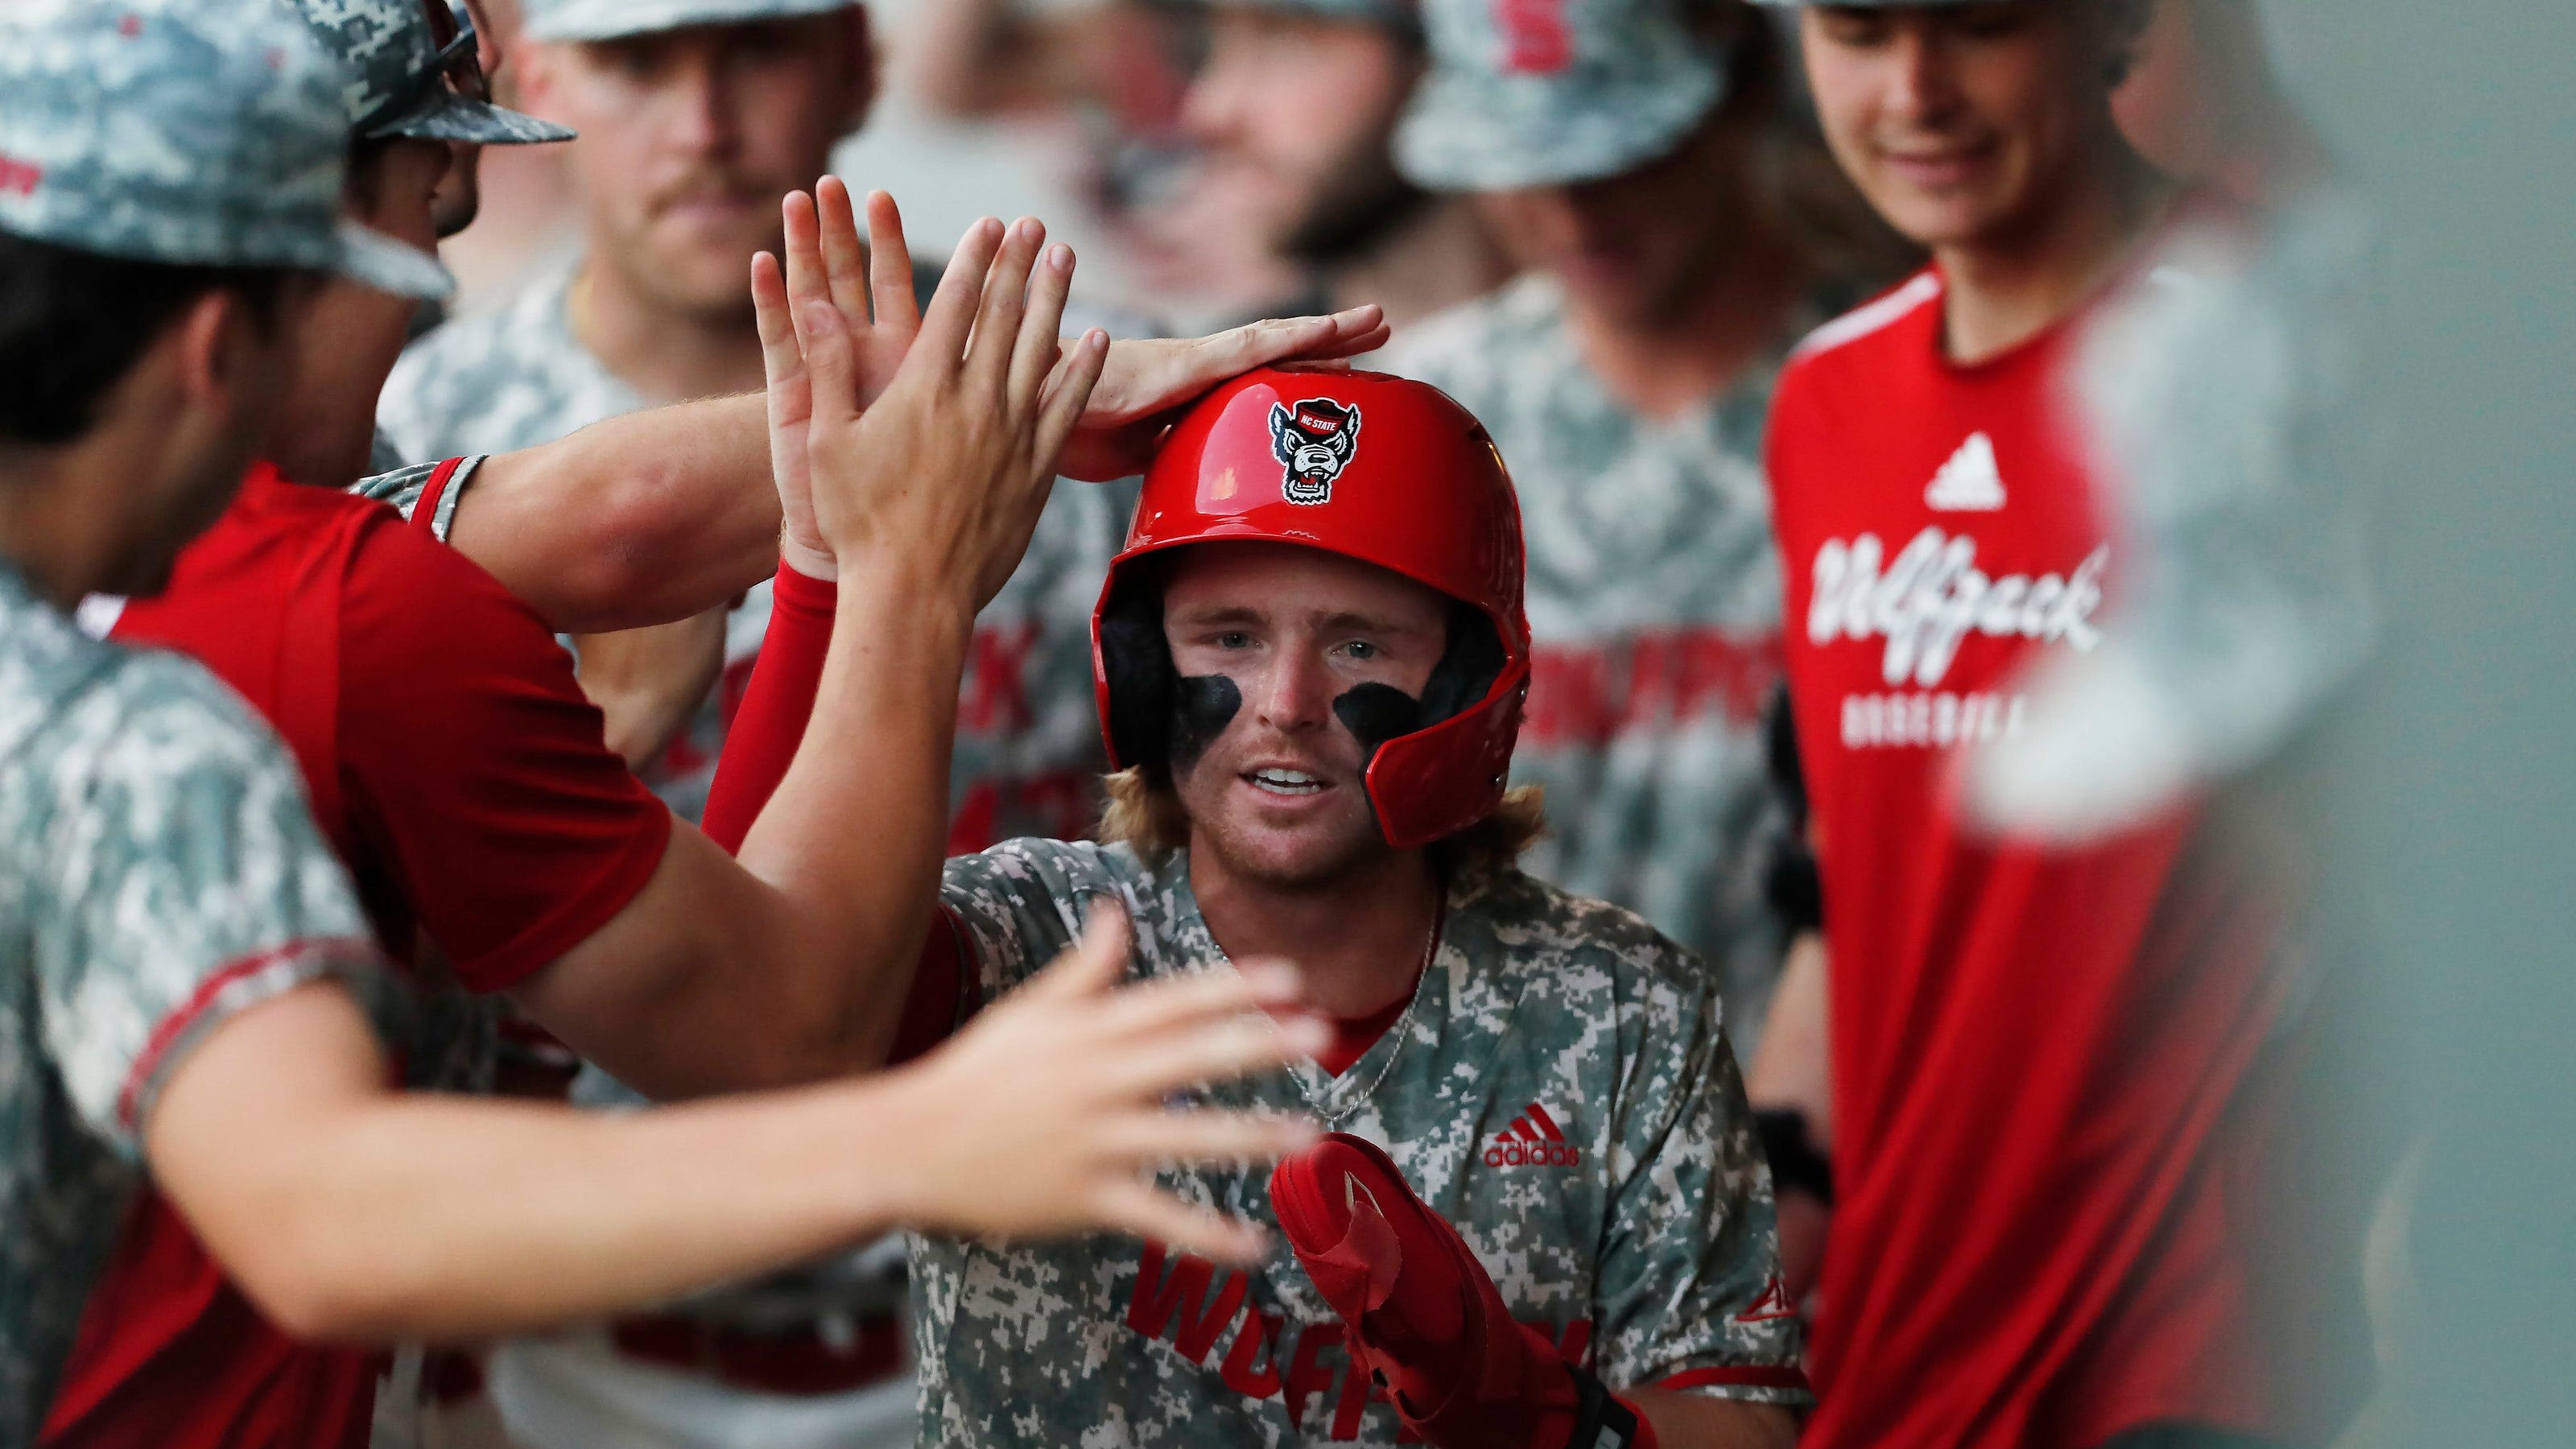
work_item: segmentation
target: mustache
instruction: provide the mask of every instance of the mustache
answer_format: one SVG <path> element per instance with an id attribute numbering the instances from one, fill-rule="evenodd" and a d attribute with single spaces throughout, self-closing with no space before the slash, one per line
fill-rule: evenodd
<path id="1" fill-rule="evenodd" d="M 657 215 L 680 203 L 707 197 L 758 200 L 765 197 L 774 203 L 786 190 L 732 166 L 704 162 L 692 164 L 650 188 L 643 197 L 649 214 Z"/>

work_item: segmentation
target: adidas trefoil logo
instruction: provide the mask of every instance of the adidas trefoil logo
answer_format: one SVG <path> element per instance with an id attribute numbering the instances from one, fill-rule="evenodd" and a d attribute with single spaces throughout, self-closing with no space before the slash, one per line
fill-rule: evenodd
<path id="1" fill-rule="evenodd" d="M 1505 1132 L 1498 1134 L 1484 1154 L 1484 1162 L 1491 1167 L 1571 1167 L 1580 1165 L 1583 1156 L 1580 1147 L 1569 1144 L 1559 1126 L 1541 1105 L 1533 1101 Z"/>
<path id="2" fill-rule="evenodd" d="M 1972 434 L 1937 472 L 1926 491 L 1925 501 L 1932 510 L 1955 512 L 1991 512 L 2005 507 L 2006 497 L 1992 442 L 1988 435 L 1981 431 Z"/>

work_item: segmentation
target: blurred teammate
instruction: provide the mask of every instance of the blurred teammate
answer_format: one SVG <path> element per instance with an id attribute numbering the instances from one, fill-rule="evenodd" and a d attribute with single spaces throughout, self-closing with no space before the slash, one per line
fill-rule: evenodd
<path id="1" fill-rule="evenodd" d="M 451 322 L 407 350 L 378 402 L 378 424 L 402 457 L 424 459 L 502 452 L 551 441 L 604 418 L 646 407 L 752 390 L 760 383 L 759 346 L 744 280 L 751 255 L 780 247 L 779 200 L 826 170 L 832 145 L 862 120 L 875 91 L 875 56 L 864 9 L 832 0 L 714 0 L 647 10 L 586 0 L 539 0 L 523 8 L 517 74 L 522 101 L 584 137 L 566 156 L 583 222 L 583 249 L 503 309 Z M 575 639 L 582 685 L 607 716 L 609 741 L 683 815 L 700 809 L 723 729 L 718 670 L 747 667 L 766 613 L 766 590 L 757 590 L 739 609 L 653 630 Z"/>
<path id="2" fill-rule="evenodd" d="M 1208 51 L 1183 101 L 1182 124 L 1202 149 L 1214 183 L 1247 212 L 1272 252 L 1306 271 L 1318 293 L 1339 305 L 1378 302 L 1395 328 L 1483 294 L 1504 278 L 1508 266 L 1473 208 L 1462 198 L 1429 193 L 1397 172 L 1392 151 L 1395 124 L 1427 63 L 1418 5 L 1411 0 L 1218 0 L 1207 6 Z"/>
<path id="3" fill-rule="evenodd" d="M 2086 335 L 2125 298 L 2203 286 L 2168 244 L 2186 218 L 2229 225 L 2225 203 L 2177 194 L 2123 139 L 2109 103 L 2146 11 L 2132 0 L 2010 0 L 1938 6 L 1820 5 L 1801 13 L 1808 70 L 1829 143 L 1872 206 L 1935 255 L 1931 269 L 1809 338 L 1784 378 L 1772 423 L 1771 475 L 1788 580 L 1790 682 L 1818 840 L 1829 945 L 1833 1206 L 1813 1356 L 1821 1402 L 1808 1439 L 1821 1447 L 2324 1444 L 2351 1409 L 2362 1324 L 2307 1297 L 2303 1277 L 2340 1246 L 2299 1226 L 2290 1194 L 2314 1145 L 2288 1107 L 2316 1043 L 2300 1005 L 2316 978 L 2295 936 L 2291 871 L 2259 798 L 2184 794 L 2075 845 L 1986 827 L 1959 803 L 1967 767 L 2017 758 L 2033 748 L 2032 674 L 2112 646 L 2122 625 L 2106 607 L 2140 580 L 2136 539 L 2117 525 L 2126 474 L 2106 473 L 2074 400 L 2074 362 Z"/>
<path id="4" fill-rule="evenodd" d="M 1427 13 L 1435 65 L 1398 134 L 1398 162 L 1416 183 L 1469 194 L 1526 274 L 1497 293 L 1412 332 L 1391 349 L 1385 366 L 1439 384 L 1490 425 L 1512 463 L 1529 525 L 1533 688 L 1518 778 L 1547 788 L 1553 832 L 1531 858 L 1537 874 L 1633 908 L 1709 958 L 1747 1050 L 1783 949 L 1761 894 L 1761 850 L 1775 812 L 1765 781 L 1761 708 L 1779 674 L 1779 600 L 1760 456 L 1773 379 L 1791 341 L 1824 313 L 1808 304 L 1815 260 L 1797 237 L 1778 178 L 1782 54 L 1768 26 L 1739 0 L 1704 8 L 1657 0 L 1566 7 L 1434 0 Z"/>
<path id="5" fill-rule="evenodd" d="M 1098 1241 L 1065 1249 L 928 1239 L 914 1253 L 926 1444 L 1434 1442 L 1448 1449 L 1592 1449 L 1614 1445 L 1787 1446 L 1804 1392 L 1792 1314 L 1778 1294 L 1768 1188 L 1705 967 L 1630 913 L 1541 884 L 1511 863 L 1541 824 L 1536 799 L 1504 789 L 1527 669 L 1518 513 L 1497 455 L 1475 420 L 1432 388 L 1380 374 L 1278 370 L 1229 383 L 1184 417 L 1154 462 L 1126 548 L 1099 597 L 1100 718 L 1120 773 L 1102 844 L 1028 839 L 952 861 L 906 1019 L 932 1038 L 1013 991 L 1098 897 L 1127 905 L 1145 976 L 1191 978 L 1258 951 L 1293 948 L 1337 1039 L 1313 1060 L 1225 1101 L 1317 1117 L 1349 1133 L 1267 1181 L 1259 1171 L 1181 1172 L 1168 1180 L 1193 1199 L 1281 1220 L 1306 1267 L 1233 1272 L 1166 1245 Z M 789 569 L 779 575 L 780 611 L 716 786 L 709 827 L 721 837 L 761 801 L 799 732 L 830 592 Z"/>
<path id="6" fill-rule="evenodd" d="M 685 1109 L 627 1122 L 394 1093 L 402 1000 L 367 935 L 370 916 L 303 802 L 307 778 L 234 694 L 193 663 L 89 640 L 68 615 L 87 593 L 160 588 L 182 544 L 223 512 L 285 381 L 326 274 L 417 298 L 446 286 L 433 258 L 341 222 L 345 80 L 296 19 L 253 5 L 208 23 L 195 7 L 135 2 L 22 4 L 0 22 L 0 647 L 0 881 L 0 1139 L 7 1250 L 0 1254 L 0 1444 L 33 1444 L 113 1236 L 151 1177 L 270 1314 L 312 1340 L 474 1335 L 616 1309 L 807 1255 L 913 1218 L 1018 1233 L 1110 1224 L 1210 1234 L 1210 1248 L 1246 1251 L 1245 1234 L 1140 1195 L 1131 1174 L 1144 1160 L 1277 1150 L 1298 1137 L 1249 1122 L 1168 1118 L 1155 1105 L 1166 1087 L 1280 1059 L 1286 1038 L 1221 1021 L 1261 998 L 1231 981 L 1198 1000 L 1105 997 L 1122 952 L 1106 931 L 1018 1008 L 922 1067 L 872 1082 Z M 1045 449 L 1071 425 L 1096 349 L 1074 355 L 1047 390 L 1013 388 L 999 420 L 985 399 L 1015 362 L 1032 378 L 1057 357 L 1051 325 L 959 355 L 973 293 L 961 288 L 896 382 L 887 417 L 825 456 L 817 500 L 852 567 L 921 568 L 867 530 L 889 526 L 966 567 L 925 597 L 971 598 L 978 541 L 1008 544 L 949 508 L 879 508 L 927 475 L 1006 492 L 1043 483 Z M 217 1362 L 189 1361 L 162 1384 L 162 1412 L 110 1432 L 114 1443 L 354 1443 L 363 1423 L 321 1433 L 301 1396 L 209 1411 Z M 877 1154 L 814 1154 L 812 1142 L 896 1134 Z M 817 405 L 847 415 L 853 399 L 827 390 Z"/>

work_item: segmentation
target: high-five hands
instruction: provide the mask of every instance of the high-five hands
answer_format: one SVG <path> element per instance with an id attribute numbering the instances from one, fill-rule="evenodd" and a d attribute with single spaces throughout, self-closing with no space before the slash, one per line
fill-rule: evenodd
<path id="1" fill-rule="evenodd" d="M 984 1011 L 957 1039 L 896 1077 L 937 1107 L 944 1156 L 898 1190 L 904 1221 L 931 1230 L 1020 1237 L 1106 1230 L 1154 1238 L 1185 1251 L 1231 1263 L 1257 1263 L 1267 1248 L 1262 1231 L 1237 1219 L 1192 1207 L 1155 1189 L 1145 1175 L 1158 1166 L 1277 1158 L 1313 1144 L 1316 1128 L 1300 1121 L 1165 1107 L 1168 1094 L 1275 1066 L 1323 1049 L 1330 1033 L 1318 1017 L 1287 1013 L 1299 985 L 1293 968 L 1260 964 L 1118 989 L 1129 951 L 1126 917 L 1112 905 L 1096 908 L 1079 943 L 1028 985 Z"/>
<path id="2" fill-rule="evenodd" d="M 811 193 L 793 192 L 784 200 L 785 262 L 763 253 L 752 262 L 752 288 L 766 366 L 773 470 L 783 511 L 782 554 L 801 572 L 828 578 L 835 574 L 831 551 L 813 518 L 807 442 L 813 404 L 804 333 L 812 304 L 825 301 L 838 310 L 852 340 L 858 409 L 863 411 L 884 394 L 923 322 L 913 291 L 912 265 L 899 212 L 885 192 L 870 193 L 865 202 L 866 244 L 847 186 L 827 175 Z M 1382 311 L 1372 304 L 1328 316 L 1262 321 L 1200 338 L 1113 341 L 1077 423 L 1054 460 L 1055 473 L 1103 482 L 1142 471 L 1172 414 L 1218 384 L 1245 371 L 1283 361 L 1331 362 L 1376 349 L 1389 337 Z M 963 260 L 976 235 L 997 224 L 987 221 L 970 230 L 957 255 Z M 1082 344 L 1058 341 L 1068 357 Z"/>
<path id="3" fill-rule="evenodd" d="M 792 246 L 783 280 L 760 267 L 755 298 L 773 378 L 788 372 L 789 338 L 801 357 L 806 475 L 813 535 L 842 570 L 858 563 L 978 610 L 1016 567 L 1055 475 L 1053 464 L 1090 394 L 1106 355 L 1107 337 L 1096 331 L 1061 349 L 1056 335 L 1075 263 L 1069 247 L 1044 245 L 1044 227 L 1029 218 L 1006 229 L 988 218 L 967 231 L 916 333 L 882 277 L 876 323 L 857 323 L 833 290 L 833 249 Z M 792 383 L 772 399 L 775 454 L 792 453 L 797 387 Z M 887 277 L 900 257 L 880 252 L 877 265 Z"/>

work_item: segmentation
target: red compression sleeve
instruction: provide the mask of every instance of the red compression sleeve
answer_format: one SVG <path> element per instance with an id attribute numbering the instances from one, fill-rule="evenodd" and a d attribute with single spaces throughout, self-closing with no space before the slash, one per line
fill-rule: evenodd
<path id="1" fill-rule="evenodd" d="M 728 731 L 703 816 L 704 832 L 726 851 L 736 853 L 796 756 L 813 709 L 830 641 L 837 602 L 837 583 L 809 578 L 782 562 L 775 579 L 772 612 L 743 701 Z"/>

